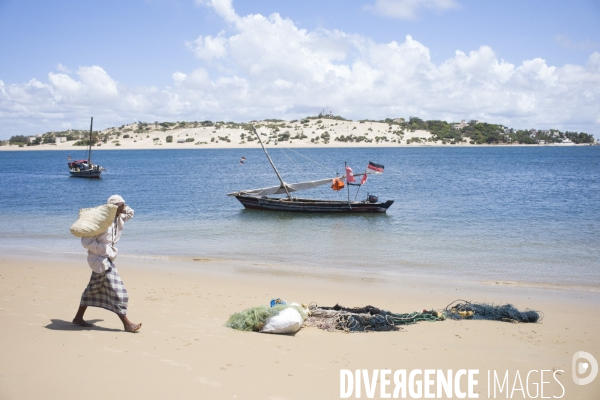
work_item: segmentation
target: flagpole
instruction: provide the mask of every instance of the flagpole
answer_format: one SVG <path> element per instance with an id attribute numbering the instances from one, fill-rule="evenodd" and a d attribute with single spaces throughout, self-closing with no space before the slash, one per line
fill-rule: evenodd
<path id="1" fill-rule="evenodd" d="M 349 188 L 350 190 L 350 185 L 348 181 L 348 179 L 345 180 L 347 180 L 347 184 L 348 200 L 348 204 L 350 208 L 350 193 Z M 345 171 L 346 175 L 348 174 L 347 167 L 347 163 L 345 160 Z"/>
<path id="2" fill-rule="evenodd" d="M 359 187 L 355 196 L 355 201 L 357 197 L 360 190 L 362 186 L 362 183 Z M 367 173 L 367 169 L 365 169 L 365 175 L 364 173 L 365 177 Z"/>

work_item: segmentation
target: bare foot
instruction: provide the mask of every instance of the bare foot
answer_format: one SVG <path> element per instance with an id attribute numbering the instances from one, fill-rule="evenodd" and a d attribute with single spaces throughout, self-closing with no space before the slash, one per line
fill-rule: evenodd
<path id="1" fill-rule="evenodd" d="M 128 332 L 136 332 L 141 328 L 142 324 L 143 323 L 138 323 L 140 324 L 132 324 L 125 327 L 125 331 Z"/>
<path id="2" fill-rule="evenodd" d="M 81 318 L 76 318 L 74 319 L 73 319 L 72 323 L 78 325 L 86 327 L 90 327 L 95 326 L 91 323 L 89 323 L 84 320 Z"/>

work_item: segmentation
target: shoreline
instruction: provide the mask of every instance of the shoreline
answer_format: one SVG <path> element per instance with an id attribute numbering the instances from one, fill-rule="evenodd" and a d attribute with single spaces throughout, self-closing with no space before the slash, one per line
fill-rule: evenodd
<path id="1" fill-rule="evenodd" d="M 25 257 L 0 257 L 0 339 L 0 393 L 2 398 L 63 398 L 74 392 L 85 391 L 90 399 L 129 397 L 155 399 L 168 397 L 224 399 L 228 398 L 327 399 L 339 397 L 340 370 L 389 368 L 393 370 L 423 368 L 448 369 L 479 369 L 477 392 L 485 398 L 487 370 L 510 371 L 511 380 L 517 370 L 524 376 L 531 370 L 562 370 L 558 376 L 566 394 L 563 398 L 596 399 L 600 391 L 600 380 L 586 386 L 576 386 L 571 379 L 571 357 L 578 350 L 600 355 L 600 344 L 596 339 L 597 323 L 593 317 L 600 306 L 600 294 L 533 288 L 460 284 L 437 280 L 398 279 L 390 281 L 362 280 L 349 276 L 305 276 L 259 272 L 213 261 L 196 262 L 118 258 L 116 262 L 130 295 L 129 318 L 144 325 L 138 335 L 124 333 L 117 318 L 108 311 L 90 307 L 85 317 L 97 325 L 89 329 L 70 323 L 91 273 L 84 256 L 62 257 Z M 331 306 L 338 303 L 349 307 L 371 305 L 396 312 L 443 308 L 453 300 L 464 299 L 476 302 L 511 303 L 521 310 L 528 308 L 542 311 L 545 319 L 535 324 L 515 324 L 493 321 L 458 321 L 426 322 L 405 326 L 398 332 L 354 333 L 328 332 L 306 326 L 294 335 L 272 335 L 234 331 L 223 326 L 229 315 L 249 307 L 267 303 L 274 298 Z M 89 374 L 91 364 L 99 371 L 109 371 L 112 384 L 90 387 L 97 381 L 96 374 Z M 550 374 L 546 378 L 545 396 L 561 396 L 561 390 Z M 27 385 L 32 376 L 36 377 L 37 385 Z"/>
<path id="2" fill-rule="evenodd" d="M 596 146 L 591 144 L 577 144 L 571 145 L 549 144 L 542 145 L 534 144 L 487 144 L 483 145 L 461 144 L 395 144 L 387 143 L 369 145 L 361 144 L 346 144 L 342 143 L 328 144 L 312 144 L 300 143 L 298 144 L 273 145 L 271 144 L 264 146 L 269 149 L 286 148 L 309 149 L 360 148 L 370 149 L 377 148 L 487 148 L 504 147 L 502 148 L 519 147 L 528 147 L 532 148 L 543 147 L 559 148 L 578 147 L 585 147 Z M 261 149 L 260 145 L 231 145 L 209 144 L 204 145 L 184 144 L 170 144 L 157 146 L 106 146 L 94 147 L 92 151 L 123 150 L 195 150 L 234 149 L 238 150 L 243 149 Z M 0 146 L 0 152 L 19 151 L 86 151 L 86 146 L 59 146 L 51 144 L 19 147 L 14 145 L 8 146 Z"/>
<path id="3" fill-rule="evenodd" d="M 229 274 L 237 270 L 260 275 L 271 275 L 293 277 L 310 277 L 318 279 L 346 279 L 363 282 L 383 282 L 400 279 L 423 283 L 430 281 L 441 276 L 434 271 L 425 271 L 418 273 L 411 271 L 373 270 L 350 268 L 313 266 L 246 258 L 227 258 L 192 256 L 140 254 L 119 254 L 119 260 L 124 259 L 136 263 L 151 262 L 149 263 L 165 262 L 169 264 L 181 264 L 181 268 L 198 269 L 205 265 L 213 266 L 217 265 Z M 516 280 L 486 279 L 477 278 L 470 280 L 452 278 L 450 274 L 445 274 L 443 278 L 446 284 L 463 286 L 520 288 L 540 290 L 553 290 L 576 293 L 600 293 L 600 285 L 591 284 L 587 285 L 579 284 Z M 80 260 L 86 257 L 85 251 L 77 252 L 55 252 L 43 250 L 33 252 L 26 250 L 30 252 L 26 256 L 8 251 L 4 256 L 13 259 L 20 258 L 40 261 L 47 258 L 58 259 Z"/>

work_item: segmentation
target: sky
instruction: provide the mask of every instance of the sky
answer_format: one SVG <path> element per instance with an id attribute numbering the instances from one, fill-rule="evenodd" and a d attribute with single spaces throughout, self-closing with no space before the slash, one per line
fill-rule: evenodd
<path id="1" fill-rule="evenodd" d="M 600 0 L 544 1 L 418 0 L 244 1 L 218 0 L 106 0 L 101 2 L 66 0 L 0 0 L 0 139 L 68 129 L 87 129 L 91 115 L 98 129 L 140 121 L 246 121 L 267 118 L 293 119 L 317 114 L 324 109 L 350 119 L 417 118 L 455 121 L 474 119 L 520 129 L 556 129 L 585 132 L 600 136 Z"/>

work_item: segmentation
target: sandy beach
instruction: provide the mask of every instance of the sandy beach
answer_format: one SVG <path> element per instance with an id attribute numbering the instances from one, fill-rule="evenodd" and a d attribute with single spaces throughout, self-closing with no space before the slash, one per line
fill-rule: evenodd
<path id="1" fill-rule="evenodd" d="M 85 318 L 97 326 L 87 329 L 70 323 L 90 274 L 84 254 L 34 254 L 26 255 L 2 255 L 0 262 L 0 399 L 125 398 L 166 399 L 332 399 L 340 397 L 340 370 L 372 369 L 479 369 L 477 393 L 487 399 L 488 370 L 503 376 L 508 369 L 511 388 L 518 370 L 524 382 L 529 370 L 546 370 L 544 396 L 561 396 L 562 388 L 552 377 L 553 371 L 564 388 L 564 399 L 598 399 L 600 394 L 600 379 L 586 386 L 575 386 L 571 377 L 571 358 L 577 350 L 600 355 L 597 314 L 600 304 L 600 294 L 596 291 L 445 281 L 411 278 L 391 280 L 379 275 L 361 276 L 328 272 L 324 269 L 274 268 L 263 261 L 238 263 L 214 259 L 182 260 L 120 256 L 116 263 L 130 294 L 129 318 L 144 325 L 138 334 L 125 333 L 116 315 L 98 308 L 89 308 Z M 445 321 L 407 326 L 399 332 L 355 333 L 328 332 L 306 326 L 294 335 L 273 335 L 235 331 L 223 326 L 229 315 L 246 308 L 267 303 L 275 296 L 298 302 L 328 305 L 363 306 L 369 304 L 396 312 L 443 308 L 456 298 L 480 302 L 511 303 L 520 308 L 542 310 L 545 319 L 538 324 L 516 324 L 488 321 Z M 540 383 L 540 372 L 533 372 L 529 381 Z M 526 398 L 518 390 L 511 398 Z M 531 396 L 536 388 L 530 383 Z"/>

